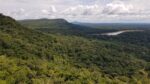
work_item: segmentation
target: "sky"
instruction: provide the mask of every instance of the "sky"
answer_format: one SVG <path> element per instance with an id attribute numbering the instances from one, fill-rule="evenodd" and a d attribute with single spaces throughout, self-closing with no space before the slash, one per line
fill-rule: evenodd
<path id="1" fill-rule="evenodd" d="M 18 20 L 25 19 L 32 19 L 47 18 L 52 19 L 59 18 L 63 18 L 69 21 L 74 22 L 90 22 L 94 23 L 105 22 L 150 22 L 150 0 L 0 0 L 0 13 L 10 16 Z"/>

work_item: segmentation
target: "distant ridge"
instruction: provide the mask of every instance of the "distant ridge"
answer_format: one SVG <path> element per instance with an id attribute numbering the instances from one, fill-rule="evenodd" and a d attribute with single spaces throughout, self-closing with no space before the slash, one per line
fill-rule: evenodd
<path id="1" fill-rule="evenodd" d="M 30 22 L 28 21 L 32 22 L 36 21 L 37 22 L 43 22 L 43 21 L 48 23 L 52 23 L 53 22 L 54 23 L 55 22 L 68 23 L 69 23 L 67 20 L 63 19 L 59 18 L 61 19 L 50 19 L 46 18 L 42 18 L 40 19 L 30 19 L 20 20 L 17 21 L 21 22 Z"/>
<path id="2" fill-rule="evenodd" d="M 79 25 L 71 23 L 70 24 L 67 20 L 63 19 L 47 19 L 43 18 L 45 19 L 39 19 L 27 20 L 23 20 L 19 21 L 22 25 L 32 29 L 34 29 L 42 31 L 53 34 L 59 34 L 57 33 L 62 34 L 80 35 L 89 31 L 92 32 L 89 30 L 93 30 L 92 31 L 94 30 L 89 27 Z"/>
<path id="3" fill-rule="evenodd" d="M 34 21 L 47 21 L 51 22 L 49 21 L 54 22 L 61 22 L 68 23 L 68 21 L 64 19 L 59 18 L 61 19 L 50 19 L 46 18 L 42 18 L 40 19 L 31 19 L 19 20 L 19 22 Z"/>

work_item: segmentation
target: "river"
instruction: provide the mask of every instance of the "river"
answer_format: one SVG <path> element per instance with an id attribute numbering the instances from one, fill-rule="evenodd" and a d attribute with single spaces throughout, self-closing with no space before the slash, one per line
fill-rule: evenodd
<path id="1" fill-rule="evenodd" d="M 123 33 L 130 32 L 141 32 L 145 30 L 120 30 L 122 31 L 110 32 L 106 33 L 102 33 L 101 35 L 114 36 L 119 35 Z"/>

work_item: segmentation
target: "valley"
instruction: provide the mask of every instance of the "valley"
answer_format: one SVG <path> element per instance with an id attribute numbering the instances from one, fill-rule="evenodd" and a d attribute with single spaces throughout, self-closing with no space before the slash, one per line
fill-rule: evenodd
<path id="1" fill-rule="evenodd" d="M 0 84 L 150 84 L 150 7 L 150 0 L 0 0 Z"/>
<path id="2" fill-rule="evenodd" d="M 149 58 L 150 52 L 149 42 L 150 43 L 149 31 L 135 31 L 123 33 L 114 37 L 102 35 L 100 36 L 95 36 L 89 35 L 95 33 L 104 33 L 118 31 L 118 29 L 103 29 L 86 27 L 81 25 L 76 25 L 65 21 L 61 19 L 51 20 L 46 19 L 39 20 L 21 21 L 17 21 L 10 17 L 0 14 L 0 21 L 0 84 L 42 84 L 40 83 L 47 84 L 91 84 L 122 84 L 127 83 L 132 84 L 136 83 L 149 84 L 150 80 L 149 76 L 150 72 L 150 56 Z"/>

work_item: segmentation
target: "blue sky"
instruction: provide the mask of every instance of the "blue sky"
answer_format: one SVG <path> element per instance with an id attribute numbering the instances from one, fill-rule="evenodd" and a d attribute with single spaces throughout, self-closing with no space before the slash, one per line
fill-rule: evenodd
<path id="1" fill-rule="evenodd" d="M 52 19 L 57 18 L 63 18 L 69 21 L 73 21 L 90 22 L 150 22 L 150 0 L 0 0 L 0 13 L 11 16 L 16 19 L 29 19 L 48 18 Z"/>

